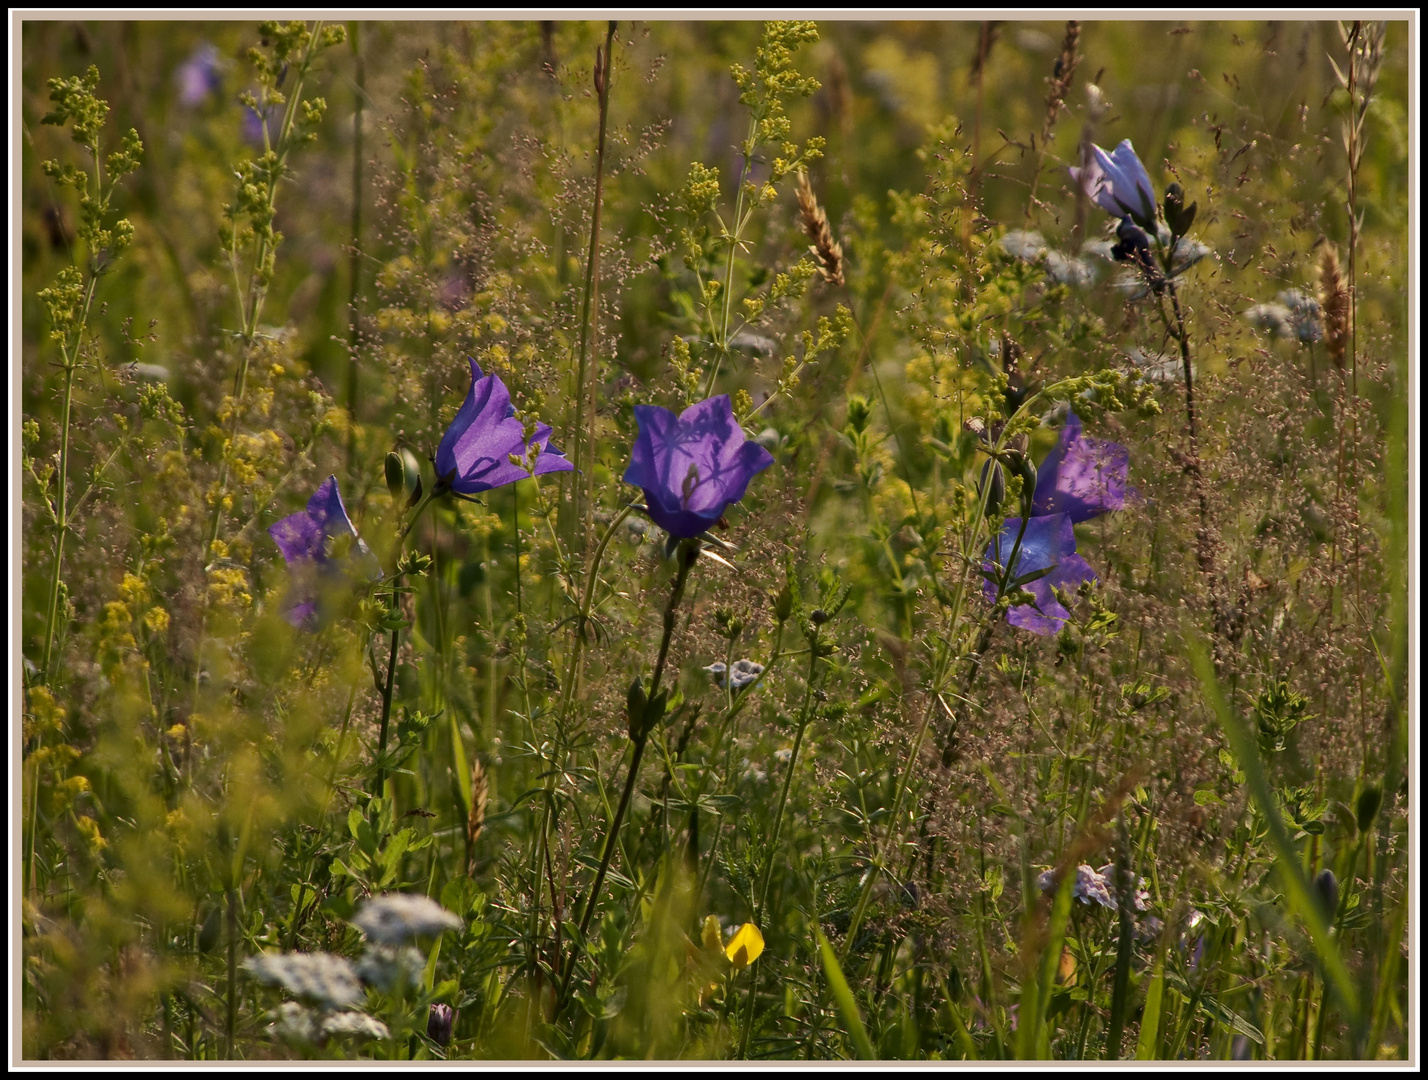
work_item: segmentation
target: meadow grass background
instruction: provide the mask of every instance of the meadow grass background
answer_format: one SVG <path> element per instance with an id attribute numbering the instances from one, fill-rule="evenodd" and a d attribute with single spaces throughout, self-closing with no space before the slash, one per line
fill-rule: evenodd
<path id="1" fill-rule="evenodd" d="M 1389 1058 L 1410 1055 L 1408 757 L 1409 31 L 1406 23 L 707 23 L 365 23 L 334 26 L 25 21 L 21 43 L 22 756 L 12 895 L 23 904 L 23 1055 L 28 1058 Z M 977 485 L 989 452 L 1037 464 L 1055 444 L 1070 401 L 1091 435 L 1127 446 L 1134 498 L 1076 531 L 1097 577 L 1057 636 L 1028 634 L 982 597 L 981 554 L 1020 491 L 1014 477 L 1000 510 Z M 622 483 L 641 403 L 681 408 L 728 392 L 747 432 L 775 455 L 728 517 L 665 622 L 680 560 Z M 581 468 L 459 499 L 407 504 L 467 389 L 472 356 Z M 1132 140 L 1157 192 L 1181 184 L 1203 256 L 1164 288 L 1106 257 L 1116 224 L 1070 181 L 1083 147 Z M 331 474 L 386 576 L 333 589 L 314 633 L 283 618 L 293 582 L 268 531 Z M 459 917 L 460 929 L 413 934 L 414 957 L 353 927 L 370 896 L 425 894 Z M 244 963 L 263 953 L 337 954 L 362 967 L 361 1001 L 338 1008 L 328 989 Z M 654 668 L 666 640 L 665 715 L 646 738 L 631 736 L 631 681 Z M 735 690 L 705 669 L 744 658 L 765 666 L 758 683 Z M 1184 344 L 1197 427 L 1188 431 Z"/>

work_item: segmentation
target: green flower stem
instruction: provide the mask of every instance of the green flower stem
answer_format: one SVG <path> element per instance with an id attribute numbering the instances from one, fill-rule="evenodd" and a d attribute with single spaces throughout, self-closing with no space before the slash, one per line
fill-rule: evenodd
<path id="1" fill-rule="evenodd" d="M 606 833 L 600 865 L 594 882 L 584 904 L 579 930 L 582 941 L 590 925 L 618 838 L 618 833 L 633 792 L 648 735 L 647 730 L 632 728 L 630 735 L 633 748 L 633 753 L 621 799 Z M 697 541 L 681 540 L 677 551 L 678 567 L 674 584 L 663 614 L 663 632 L 656 664 L 646 696 L 652 702 L 658 693 L 675 622 L 675 612 L 683 594 L 688 576 L 698 552 Z M 578 943 L 573 943 L 563 979 L 559 999 L 564 1000 L 574 973 L 578 952 Z"/>
<path id="2" fill-rule="evenodd" d="M 1192 373 L 1189 336 L 1174 280 L 1169 275 L 1172 248 L 1164 256 L 1166 279 L 1166 289 L 1170 296 L 1173 318 L 1167 317 L 1162 301 L 1157 300 L 1161 317 L 1171 335 L 1176 339 L 1182 363 L 1189 448 L 1189 468 L 1195 488 L 1198 506 L 1199 522 L 1196 539 L 1197 559 L 1201 570 L 1208 578 L 1213 579 L 1215 564 L 1210 530 L 1209 509 L 1198 446 L 1198 423 Z"/>
<path id="3" fill-rule="evenodd" d="M 768 929 L 767 896 L 775 863 L 783 819 L 804 736 L 811 720 L 817 674 L 818 648 L 818 631 L 815 626 L 809 650 L 809 667 L 805 682 L 805 691 L 800 710 L 800 718 L 776 812 L 754 915 L 755 925 L 763 924 Z M 760 970 L 751 977 L 738 1060 L 746 1060 L 752 1030 Z"/>
<path id="4" fill-rule="evenodd" d="M 603 55 L 597 52 L 596 78 L 599 112 L 599 121 L 590 241 L 584 282 L 577 367 L 572 484 L 572 504 L 569 515 L 570 526 L 566 531 L 568 543 L 578 527 L 583 537 L 588 534 L 586 518 L 588 500 L 582 486 L 584 473 L 585 421 L 589 357 L 596 352 L 598 333 L 599 248 L 610 81 L 616 21 L 608 23 Z M 590 392 L 593 425 L 593 387 Z M 594 443 L 592 430 L 589 442 Z"/>
<path id="5" fill-rule="evenodd" d="M 91 266 L 79 313 L 72 330 L 73 338 L 68 331 L 60 341 L 61 364 L 66 374 L 62 401 L 60 455 L 58 470 L 58 502 L 56 514 L 57 529 L 48 596 L 45 643 L 40 671 L 42 680 L 48 683 L 58 616 L 58 601 L 65 543 L 72 526 L 72 514 L 68 502 L 68 479 L 74 376 L 79 364 L 79 352 L 95 294 L 99 275 L 91 253 Z M 102 194 L 102 169 L 100 149 L 97 137 L 90 148 L 95 164 L 96 194 Z M 101 196 L 100 215 L 108 209 L 109 200 L 117 183 L 117 179 L 111 183 L 110 194 Z"/>
<path id="6" fill-rule="evenodd" d="M 258 322 L 265 300 L 275 254 L 276 236 L 270 227 L 257 230 L 253 260 L 245 286 L 239 273 L 238 230 L 235 223 L 228 253 L 239 301 L 241 354 L 233 385 L 231 417 L 220 466 L 213 512 L 203 558 L 212 559 L 212 545 L 220 536 L 224 502 L 227 492 L 232 445 L 240 423 L 247 379 Z M 276 145 L 270 144 L 266 122 L 263 126 L 265 153 L 275 154 L 269 170 L 266 196 L 262 210 L 264 218 L 272 222 L 278 186 L 285 172 L 286 163 L 293 146 L 292 132 L 302 100 L 303 84 L 323 40 L 322 21 L 318 19 L 313 28 L 304 54 L 297 66 L 292 90 L 288 95 Z"/>
<path id="7" fill-rule="evenodd" d="M 809 652 L 809 668 L 805 684 L 805 692 L 801 706 L 799 723 L 776 813 L 768 847 L 768 855 L 760 887 L 757 907 L 755 911 L 756 923 L 760 920 L 767 922 L 767 896 L 776 859 L 776 852 L 781 832 L 781 827 L 804 735 L 811 720 L 817 674 L 818 653 L 817 648 L 818 633 L 816 628 Z"/>
<path id="8" fill-rule="evenodd" d="M 633 504 L 628 504 L 620 510 L 602 535 L 591 557 L 581 604 L 576 623 L 576 629 L 561 695 L 561 704 L 556 726 L 558 733 L 563 742 L 569 713 L 580 677 L 586 626 L 589 619 L 599 568 L 609 543 L 633 508 Z M 542 885 L 538 870 L 542 854 L 548 843 L 549 832 L 556 822 L 556 806 L 553 796 L 557 770 L 547 770 L 544 787 L 542 822 L 536 836 L 537 849 L 533 854 L 532 866 L 536 868 L 532 918 L 539 907 Z M 565 757 L 563 747 L 557 753 L 557 759 Z"/>
<path id="9" fill-rule="evenodd" d="M 562 695 L 560 715 L 560 724 L 562 728 L 568 716 L 579 677 L 586 628 L 593 603 L 593 596 L 600 566 L 607 546 L 625 519 L 633 509 L 633 504 L 628 504 L 620 510 L 605 531 L 594 550 L 586 576 L 585 588 L 577 620 L 571 657 L 567 670 Z"/>
<path id="10" fill-rule="evenodd" d="M 48 596 L 45 645 L 42 656 L 41 673 L 43 681 L 48 682 L 58 614 L 58 602 L 64 546 L 70 527 L 67 499 L 68 485 L 69 446 L 74 374 L 78 362 L 70 357 L 68 349 L 62 345 L 65 384 L 62 402 L 60 459 L 58 473 L 57 529 Z M 92 296 L 92 278 L 87 296 Z M 85 309 L 87 315 L 88 298 Z"/>
<path id="11" fill-rule="evenodd" d="M 373 790 L 373 795 L 381 796 L 386 778 L 385 761 L 395 673 L 398 653 L 400 628 L 393 628 L 391 632 L 387 670 L 382 691 L 382 708 L 379 732 L 378 763 Z M 428 493 L 419 502 L 399 533 L 397 547 L 393 560 L 394 572 L 390 595 L 392 611 L 397 611 L 403 575 L 394 568 L 400 565 L 406 539 L 423 513 L 436 496 Z"/>
<path id="12" fill-rule="evenodd" d="M 752 213 L 744 212 L 745 182 L 750 170 L 758 132 L 758 115 L 751 116 L 749 130 L 742 149 L 743 162 L 736 188 L 736 201 L 733 217 L 734 231 L 724 237 L 729 247 L 722 290 L 722 309 L 719 328 L 715 328 L 712 313 L 710 313 L 710 328 L 717 351 L 701 396 L 706 399 L 711 396 L 723 359 L 728 353 L 728 330 L 732 305 L 732 291 L 734 268 L 743 230 Z"/>
<path id="13" fill-rule="evenodd" d="M 921 749 L 958 654 L 951 647 L 944 647 L 933 677 L 933 685 L 906 764 L 900 775 L 887 835 L 881 853 L 876 855 L 865 881 L 839 956 L 840 964 L 845 961 L 865 913 L 877 876 L 885 865 L 897 832 L 897 825 L 908 790 L 912 772 L 920 757 Z M 950 642 L 960 621 L 973 562 L 968 559 L 958 580 L 956 592 L 938 641 Z M 964 540 L 963 551 L 975 551 L 979 545 L 990 485 L 985 486 Z M 1013 417 L 1027 412 L 1038 399 L 1062 388 L 1063 383 L 1057 383 L 1029 396 Z M 1008 433 L 1006 427 L 993 448 L 994 453 L 1002 450 Z"/>

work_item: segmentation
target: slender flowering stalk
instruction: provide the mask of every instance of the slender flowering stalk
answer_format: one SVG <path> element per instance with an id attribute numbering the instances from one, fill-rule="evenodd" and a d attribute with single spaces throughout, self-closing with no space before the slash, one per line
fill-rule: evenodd
<path id="1" fill-rule="evenodd" d="M 1037 187 L 1054 126 L 1064 105 L 1066 96 L 1070 89 L 1076 68 L 1082 58 L 1078 48 L 1080 23 L 1074 19 L 1067 22 L 1060 52 L 1055 62 L 1052 75 L 1048 79 L 1047 110 L 1042 130 L 1025 213 L 1025 221 L 1030 222 L 1037 202 L 1036 195 Z"/>
<path id="2" fill-rule="evenodd" d="M 814 194 L 806 170 L 800 170 L 797 178 L 796 193 L 803 230 L 812 243 L 809 250 L 816 260 L 823 279 L 833 285 L 844 285 L 842 247 L 833 236 L 826 213 Z"/>
<path id="3" fill-rule="evenodd" d="M 588 392 L 590 413 L 594 413 L 594 386 L 587 373 L 588 356 L 597 355 L 598 329 L 599 248 L 610 85 L 616 22 L 612 19 L 608 24 L 604 50 L 597 50 L 594 79 L 599 109 L 599 121 L 590 241 L 588 252 L 583 293 L 575 392 L 576 408 L 573 431 L 575 479 L 572 484 L 570 526 L 566 533 L 567 544 L 573 537 L 575 527 L 580 528 L 583 536 L 588 527 L 585 521 L 588 501 L 580 478 L 583 472 L 586 443 L 585 420 L 588 381 L 592 384 Z M 593 429 L 589 441 L 593 445 Z"/>
<path id="4" fill-rule="evenodd" d="M 676 549 L 677 568 L 675 580 L 663 616 L 663 630 L 656 664 L 647 691 L 641 678 L 631 690 L 629 704 L 629 734 L 633 752 L 621 798 L 605 834 L 600 865 L 589 893 L 583 903 L 583 912 L 579 926 L 580 936 L 585 937 L 591 923 L 618 838 L 619 830 L 630 801 L 649 733 L 662 719 L 666 697 L 659 689 L 674 628 L 675 612 L 682 598 L 690 571 L 699 551 L 698 540 L 684 539 Z M 577 960 L 577 950 L 573 947 L 566 965 L 560 993 L 561 1000 L 566 996 Z"/>
<path id="5" fill-rule="evenodd" d="M 1196 539 L 1197 561 L 1208 582 L 1214 583 L 1215 559 L 1208 500 L 1199 452 L 1198 426 L 1189 332 L 1174 278 L 1195 259 L 1178 266 L 1182 242 L 1195 218 L 1196 204 L 1185 205 L 1179 183 L 1168 187 L 1164 202 L 1167 231 L 1162 235 L 1155 196 L 1148 174 L 1127 138 L 1110 153 L 1093 144 L 1083 166 L 1069 169 L 1085 196 L 1107 212 L 1121 219 L 1112 253 L 1115 260 L 1132 262 L 1142 273 L 1168 331 L 1177 341 L 1182 363 L 1188 443 L 1187 468 L 1195 485 L 1199 514 Z M 1168 294 L 1172 312 L 1167 316 L 1162 299 Z"/>
<path id="6" fill-rule="evenodd" d="M 109 111 L 108 103 L 94 95 L 101 77 L 97 68 L 91 65 L 84 76 L 49 80 L 50 99 L 55 108 L 41 119 L 43 123 L 70 126 L 72 140 L 83 147 L 92 160 L 92 184 L 89 173 L 49 160 L 43 166 L 46 175 L 77 191 L 83 212 L 77 235 L 87 249 L 88 263 L 84 270 L 72 265 L 61 271 L 54 285 L 38 292 L 51 324 L 51 338 L 58 343 L 63 378 L 56 497 L 52 512 L 56 530 L 46 611 L 45 637 L 40 666 L 41 681 L 49 681 L 59 615 L 59 602 L 65 546 L 82 499 L 69 503 L 72 410 L 76 373 L 82 361 L 81 351 L 99 279 L 131 243 L 135 230 L 126 218 L 106 227 L 104 222 L 121 178 L 139 168 L 144 149 L 135 130 L 130 130 L 115 153 L 101 155 L 100 133 Z M 107 461 L 90 488 L 107 467 Z"/>

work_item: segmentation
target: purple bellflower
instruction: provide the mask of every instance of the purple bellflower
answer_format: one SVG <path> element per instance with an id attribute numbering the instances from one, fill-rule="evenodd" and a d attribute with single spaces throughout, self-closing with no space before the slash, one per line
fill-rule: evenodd
<path id="1" fill-rule="evenodd" d="M 549 445 L 551 427 L 537 423 L 533 436 L 527 441 L 522 424 L 515 416 L 508 389 L 497 375 L 484 376 L 475 359 L 469 359 L 472 383 L 464 402 L 439 444 L 435 460 L 438 483 L 456 494 L 469 496 L 530 477 L 532 473 L 525 467 L 511 463 L 512 454 L 524 460 L 532 447 L 540 448 L 534 475 L 573 470 L 574 466 L 559 450 Z"/>
<path id="2" fill-rule="evenodd" d="M 1019 588 L 1033 595 L 1036 603 L 1013 606 L 1006 618 L 1012 625 L 1046 636 L 1058 634 L 1071 614 L 1056 598 L 1052 588 L 1072 591 L 1081 583 L 1097 580 L 1095 572 L 1077 552 L 1070 513 L 1063 513 L 1027 518 L 1024 534 L 1021 518 L 1007 518 L 1000 534 L 991 541 L 985 553 L 984 572 L 998 576 L 1016 549 L 1016 556 L 1007 578 L 1007 589 Z M 982 587 L 988 603 L 995 603 L 999 593 L 997 583 L 987 578 Z M 1050 571 L 1043 576 L 1016 586 L 1017 578 L 1042 570 Z M 1020 548 L 1015 548 L 1019 532 L 1021 536 Z"/>
<path id="3" fill-rule="evenodd" d="M 728 395 L 720 395 L 689 407 L 679 416 L 659 406 L 634 406 L 640 431 L 623 481 L 642 488 L 650 518 L 675 538 L 696 537 L 719 521 L 729 505 L 742 499 L 753 476 L 772 464 L 774 459 L 767 449 L 749 440 L 734 419 Z"/>
<path id="4" fill-rule="evenodd" d="M 1082 167 L 1072 166 L 1069 171 L 1091 201 L 1115 217 L 1132 219 L 1144 229 L 1154 230 L 1156 222 L 1156 198 L 1147 172 L 1134 150 L 1130 139 L 1125 139 L 1110 154 L 1097 145 L 1091 146 L 1092 158 Z"/>
<path id="5" fill-rule="evenodd" d="M 1083 435 L 1081 422 L 1074 412 L 1068 412 L 1067 421 L 1061 432 L 1056 446 L 1038 468 L 1032 508 L 1035 515 L 1069 514 L 1072 524 L 1079 524 L 1108 511 L 1124 508 L 1127 492 L 1128 451 L 1122 444 Z"/>
<path id="6" fill-rule="evenodd" d="M 319 599 L 324 588 L 330 588 L 344 573 L 370 581 L 382 576 L 375 556 L 357 534 L 345 509 L 335 476 L 329 476 L 308 501 L 306 509 L 288 516 L 273 524 L 268 530 L 288 565 L 295 584 L 284 613 L 289 622 L 301 629 L 315 630 L 319 623 Z"/>
<path id="7" fill-rule="evenodd" d="M 190 55 L 174 72 L 180 101 L 185 107 L 194 108 L 204 103 L 221 85 L 218 48 L 206 42 L 193 51 Z"/>

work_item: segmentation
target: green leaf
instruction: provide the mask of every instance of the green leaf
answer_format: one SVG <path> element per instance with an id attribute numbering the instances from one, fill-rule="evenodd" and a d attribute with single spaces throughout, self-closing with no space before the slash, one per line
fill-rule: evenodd
<path id="1" fill-rule="evenodd" d="M 1365 1032 L 1365 1023 L 1356 989 L 1303 869 L 1301 856 L 1289 834 L 1261 765 L 1257 739 L 1242 718 L 1231 708 L 1222 695 L 1206 643 L 1198 634 L 1187 634 L 1186 647 L 1201 684 L 1206 701 L 1218 718 L 1245 775 L 1245 781 L 1257 809 L 1266 822 L 1269 840 L 1276 854 L 1276 863 L 1291 907 L 1307 926 L 1327 982 L 1345 1015 L 1355 1043 L 1361 1046 Z"/>
<path id="2" fill-rule="evenodd" d="M 854 998 L 835 955 L 830 945 L 820 929 L 815 929 L 822 964 L 833 998 L 846 1025 L 859 1057 L 864 1060 L 877 1060 L 877 1055 L 869 1038 Z"/>
<path id="3" fill-rule="evenodd" d="M 1135 1056 L 1136 1060 L 1155 1060 L 1156 1056 L 1161 1009 L 1166 981 L 1165 966 L 1165 951 L 1162 949 L 1157 956 L 1145 1002 Z"/>

